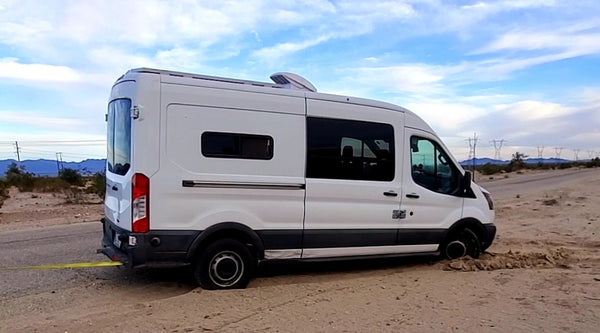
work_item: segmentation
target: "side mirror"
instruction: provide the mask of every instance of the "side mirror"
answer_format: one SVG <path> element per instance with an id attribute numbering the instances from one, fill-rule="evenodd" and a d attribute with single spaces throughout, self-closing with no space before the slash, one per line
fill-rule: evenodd
<path id="1" fill-rule="evenodd" d="M 461 177 L 460 184 L 460 193 L 462 193 L 466 196 L 471 190 L 472 175 L 470 171 L 465 171 L 465 174 Z"/>

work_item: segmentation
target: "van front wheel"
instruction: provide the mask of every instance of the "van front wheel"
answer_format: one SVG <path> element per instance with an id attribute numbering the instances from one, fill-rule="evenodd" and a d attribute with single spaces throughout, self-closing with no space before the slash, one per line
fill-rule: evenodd
<path id="1" fill-rule="evenodd" d="M 463 228 L 450 234 L 442 245 L 441 248 L 441 254 L 443 258 L 450 259 L 456 259 L 468 255 L 473 258 L 478 258 L 481 251 L 479 239 L 475 233 L 470 228 Z"/>
<path id="2" fill-rule="evenodd" d="M 249 281 L 254 269 L 252 257 L 248 248 L 236 240 L 232 239 L 220 239 L 208 245 L 199 256 L 194 271 L 194 277 L 203 289 L 236 289 L 245 288 Z"/>

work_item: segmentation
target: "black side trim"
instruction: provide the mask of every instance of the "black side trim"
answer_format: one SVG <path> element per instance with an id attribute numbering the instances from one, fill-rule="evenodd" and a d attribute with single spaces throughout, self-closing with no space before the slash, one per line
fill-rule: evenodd
<path id="1" fill-rule="evenodd" d="M 182 180 L 182 186 L 185 187 L 214 188 L 222 188 L 245 189 L 262 189 L 285 190 L 301 190 L 305 189 L 305 184 L 274 183 L 241 182 L 214 182 L 204 181 L 186 180 Z"/>
<path id="2" fill-rule="evenodd" d="M 303 230 L 257 230 L 256 232 L 261 239 L 264 245 L 265 249 L 298 249 L 302 248 L 302 240 Z"/>
<path id="3" fill-rule="evenodd" d="M 351 247 L 372 246 L 408 245 L 431 244 L 440 244 L 447 234 L 447 229 L 397 229 L 315 229 L 299 230 L 261 230 L 255 231 L 263 241 L 265 249 L 289 249 L 312 248 Z"/>
<path id="4" fill-rule="evenodd" d="M 338 229 L 322 230 L 305 230 L 304 237 L 304 248 L 320 248 L 343 247 L 376 246 L 396 245 L 397 235 L 398 229 Z"/>

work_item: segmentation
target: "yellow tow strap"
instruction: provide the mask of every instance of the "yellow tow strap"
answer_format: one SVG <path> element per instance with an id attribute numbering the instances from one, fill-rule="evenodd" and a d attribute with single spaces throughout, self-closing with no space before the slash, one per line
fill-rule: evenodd
<path id="1" fill-rule="evenodd" d="M 80 268 L 99 267 L 120 266 L 124 264 L 117 261 L 111 261 L 109 262 L 91 262 L 77 263 L 61 264 L 43 265 L 33 266 L 11 267 L 0 267 L 0 271 L 13 270 L 22 270 L 45 269 L 65 269 Z"/>

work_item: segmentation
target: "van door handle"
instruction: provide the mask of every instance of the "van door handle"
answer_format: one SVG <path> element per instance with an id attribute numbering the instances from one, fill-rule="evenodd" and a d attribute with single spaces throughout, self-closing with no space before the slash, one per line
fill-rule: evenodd
<path id="1" fill-rule="evenodd" d="M 387 191 L 383 193 L 386 196 L 392 197 L 396 197 L 398 194 L 396 192 L 392 191 Z"/>
<path id="2" fill-rule="evenodd" d="M 411 194 L 406 194 L 407 199 L 408 198 L 415 199 L 421 198 L 420 197 L 418 194 L 414 193 L 409 193 Z"/>

